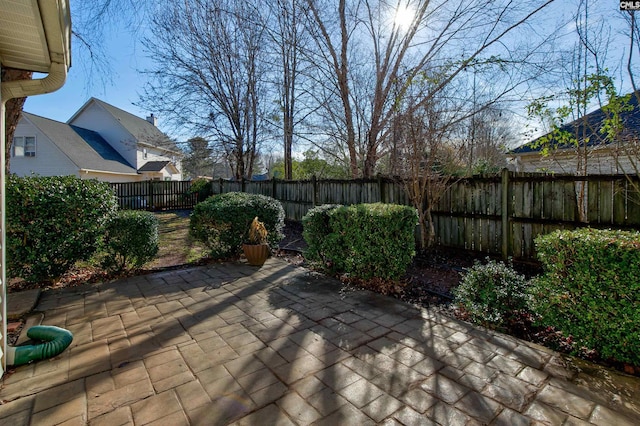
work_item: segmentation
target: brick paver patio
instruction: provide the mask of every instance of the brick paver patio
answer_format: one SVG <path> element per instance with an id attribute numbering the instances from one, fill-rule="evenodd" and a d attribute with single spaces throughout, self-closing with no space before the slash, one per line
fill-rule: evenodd
<path id="1" fill-rule="evenodd" d="M 36 310 L 44 312 L 44 324 L 66 327 L 75 334 L 73 345 L 57 358 L 19 367 L 5 376 L 0 394 L 0 423 L 10 425 L 210 425 L 234 423 L 239 425 L 374 424 L 509 425 L 562 424 L 634 425 L 640 417 L 640 379 L 621 376 L 627 391 L 611 385 L 616 383 L 616 372 L 597 378 L 565 366 L 564 358 L 553 351 L 472 326 L 427 309 L 421 309 L 366 291 L 344 290 L 338 282 L 272 258 L 260 269 L 242 264 L 224 264 L 178 270 L 44 293 Z"/>

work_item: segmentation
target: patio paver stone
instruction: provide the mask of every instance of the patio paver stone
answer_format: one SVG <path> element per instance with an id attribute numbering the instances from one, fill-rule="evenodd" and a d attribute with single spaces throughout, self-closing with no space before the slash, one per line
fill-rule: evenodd
<path id="1" fill-rule="evenodd" d="M 369 291 L 344 288 L 339 282 L 272 257 L 260 269 L 241 262 L 209 265 L 126 278 L 114 281 L 43 292 L 35 309 L 41 315 L 43 324 L 64 327 L 74 332 L 74 340 L 69 349 L 54 358 L 10 369 L 3 378 L 0 393 L 0 424 L 23 425 L 87 424 L 92 425 L 206 425 L 219 424 L 260 425 L 423 424 L 427 425 L 490 424 L 636 424 L 640 414 L 640 379 L 609 370 L 597 377 L 573 367 L 566 357 L 551 350 L 450 318 L 434 309 L 420 308 Z"/>

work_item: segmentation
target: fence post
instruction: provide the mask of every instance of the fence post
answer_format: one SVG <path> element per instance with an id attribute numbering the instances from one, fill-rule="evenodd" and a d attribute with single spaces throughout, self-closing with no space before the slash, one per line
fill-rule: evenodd
<path id="1" fill-rule="evenodd" d="M 147 188 L 148 197 L 147 210 L 152 210 L 153 208 L 153 197 L 154 199 L 152 181 L 151 179 L 147 181 L 148 189 Z"/>
<path id="2" fill-rule="evenodd" d="M 380 173 L 377 175 L 378 187 L 379 185 L 380 201 L 382 203 L 387 203 L 387 198 L 385 192 L 385 183 L 381 174 Z"/>
<path id="3" fill-rule="evenodd" d="M 271 197 L 274 198 L 276 198 L 277 188 L 276 190 L 277 184 L 277 180 L 275 176 L 272 179 Z"/>
<path id="4" fill-rule="evenodd" d="M 510 229 L 509 224 L 509 214 L 510 216 L 509 207 L 510 203 L 509 196 L 510 192 L 509 171 L 507 168 L 503 168 L 501 173 L 502 197 L 501 215 L 502 235 L 502 256 L 504 260 L 507 260 L 509 253 Z"/>
<path id="5" fill-rule="evenodd" d="M 223 179 L 221 176 L 219 179 L 219 194 L 222 194 L 223 192 Z"/>
<path id="6" fill-rule="evenodd" d="M 311 176 L 312 186 L 312 204 L 314 208 L 317 204 L 317 179 L 315 174 Z"/>
<path id="7" fill-rule="evenodd" d="M 246 188 L 246 184 L 244 176 L 241 179 L 241 192 L 243 192 L 244 193 Z"/>

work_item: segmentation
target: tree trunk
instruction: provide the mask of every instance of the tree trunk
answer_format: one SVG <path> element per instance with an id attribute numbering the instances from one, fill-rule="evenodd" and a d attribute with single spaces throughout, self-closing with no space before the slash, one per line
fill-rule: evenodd
<path id="1" fill-rule="evenodd" d="M 5 148 L 6 158 L 6 163 L 4 166 L 7 174 L 9 173 L 10 169 L 11 148 L 14 134 L 19 120 L 21 116 L 22 111 L 26 98 L 15 98 L 6 102 L 5 130 L 6 142 Z M 31 79 L 33 73 L 28 71 L 1 68 L 1 81 L 6 82 L 20 80 Z"/>
<path id="2" fill-rule="evenodd" d="M 424 250 L 427 246 L 428 235 L 427 228 L 428 224 L 424 213 L 425 213 L 422 209 L 418 209 L 419 223 L 420 232 L 419 249 Z"/>
<path id="3" fill-rule="evenodd" d="M 431 214 L 431 207 L 429 206 L 424 213 L 425 215 L 427 230 L 426 243 L 426 247 L 430 248 L 435 245 L 435 229 L 433 221 L 433 218 Z"/>
<path id="4" fill-rule="evenodd" d="M 375 169 L 377 162 L 378 158 L 378 154 L 376 145 L 375 138 L 377 138 L 377 131 L 375 134 L 370 130 L 368 137 L 367 150 L 366 155 L 364 160 L 363 175 L 364 178 L 371 178 L 375 176 Z"/>
<path id="5" fill-rule="evenodd" d="M 293 118 L 288 110 L 288 106 L 285 107 L 284 122 L 284 165 L 285 173 L 284 180 L 293 180 L 292 171 L 292 155 L 293 133 Z"/>
<path id="6" fill-rule="evenodd" d="M 421 251 L 435 246 L 435 229 L 431 212 L 431 207 L 426 201 L 421 198 L 420 201 L 416 200 L 412 203 L 418 212 L 419 225 L 420 231 L 420 239 L 419 243 Z"/>

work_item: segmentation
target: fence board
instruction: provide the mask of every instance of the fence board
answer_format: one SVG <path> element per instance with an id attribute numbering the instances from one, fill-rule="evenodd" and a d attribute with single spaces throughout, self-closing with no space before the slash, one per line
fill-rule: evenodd
<path id="1" fill-rule="evenodd" d="M 579 178 L 574 176 L 508 173 L 509 212 L 502 212 L 503 185 L 499 176 L 483 176 L 452 181 L 433 207 L 433 216 L 436 241 L 440 245 L 474 250 L 489 254 L 503 254 L 502 215 L 508 214 L 506 242 L 510 242 L 507 253 L 516 258 L 532 258 L 535 254 L 534 239 L 538 235 L 558 229 L 570 229 L 591 224 L 601 227 L 622 227 L 640 229 L 640 195 L 634 186 L 627 183 L 624 176 L 591 176 Z M 269 195 L 281 201 L 288 219 L 300 220 L 315 204 L 350 204 L 383 202 L 410 205 L 403 183 L 397 180 L 379 178 L 366 180 L 265 181 L 256 182 L 220 181 L 212 183 L 214 193 L 240 191 Z M 586 185 L 585 203 L 588 223 L 579 222 L 577 195 L 580 185 Z M 130 186 L 119 195 L 124 199 L 135 199 L 143 195 L 139 186 Z M 172 195 L 163 193 L 163 203 L 169 203 Z"/>
<path id="2" fill-rule="evenodd" d="M 587 216 L 589 223 L 600 223 L 600 212 L 599 208 L 600 192 L 600 182 L 594 181 L 589 181 L 587 189 Z"/>
<path id="3" fill-rule="evenodd" d="M 605 181 L 600 183 L 599 210 L 600 222 L 598 223 L 604 224 L 613 222 L 613 187 L 612 182 Z"/>
<path id="4" fill-rule="evenodd" d="M 576 220 L 579 216 L 577 214 L 578 210 L 577 197 L 579 193 L 580 195 L 579 186 L 585 184 L 582 182 L 563 182 L 562 188 L 563 194 L 563 214 L 562 219 L 565 221 L 572 221 Z"/>
<path id="5" fill-rule="evenodd" d="M 626 197 L 627 195 L 627 223 L 632 226 L 640 225 L 640 192 L 637 191 L 640 189 L 640 181 L 637 180 L 633 183 L 628 183 Z"/>
<path id="6" fill-rule="evenodd" d="M 615 223 L 627 224 L 627 207 L 626 203 L 627 199 L 627 195 L 626 191 L 627 183 L 626 181 L 615 181 L 613 187 L 613 211 L 614 217 L 613 219 Z"/>
<path id="7" fill-rule="evenodd" d="M 472 225 L 474 224 L 469 224 L 467 223 L 464 230 L 464 248 L 470 250 L 474 250 L 476 245 L 474 230 L 476 227 Z M 468 221 L 475 221 L 475 219 L 469 218 Z"/>

